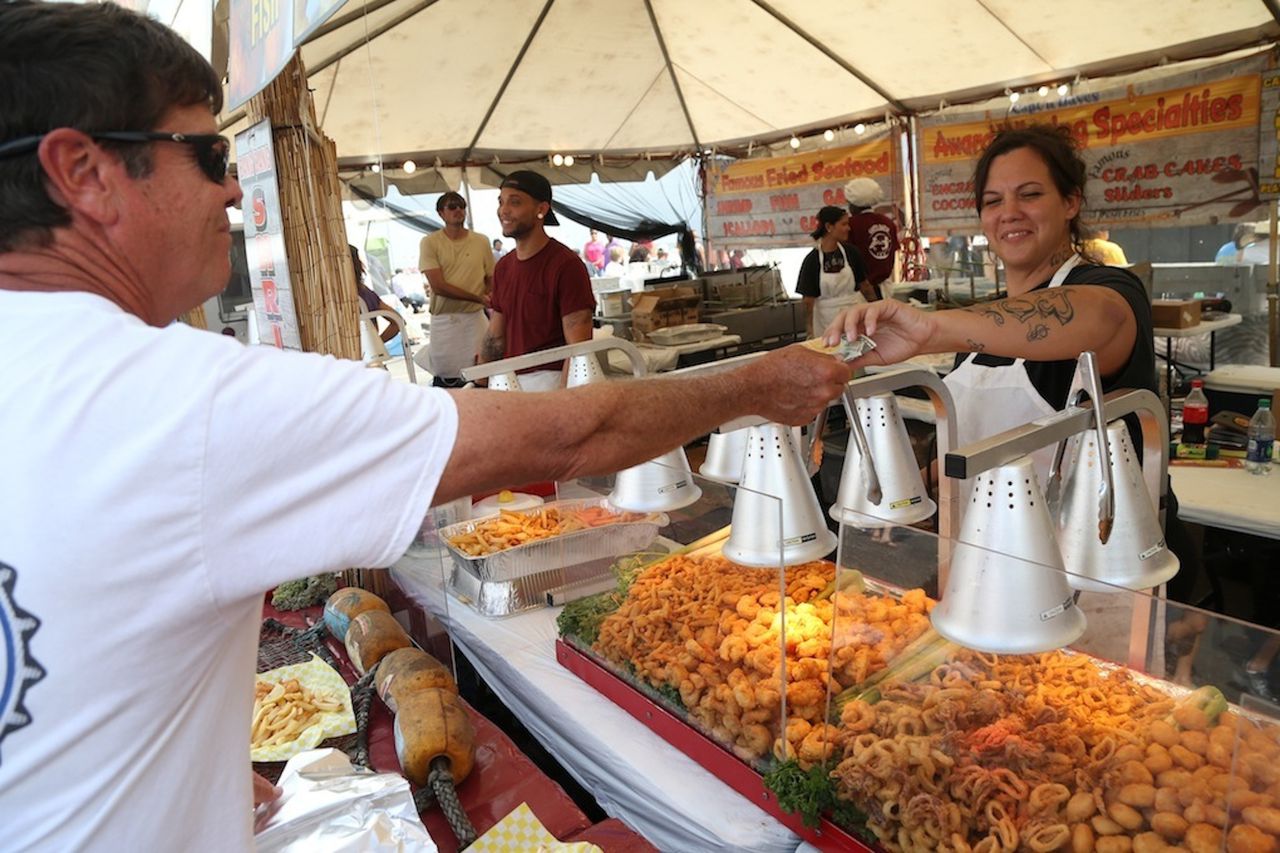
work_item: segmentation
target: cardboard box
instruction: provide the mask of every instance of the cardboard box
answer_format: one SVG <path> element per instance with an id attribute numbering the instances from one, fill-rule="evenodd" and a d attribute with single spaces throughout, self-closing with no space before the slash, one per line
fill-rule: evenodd
<path id="1" fill-rule="evenodd" d="M 1153 300 L 1152 305 L 1153 325 L 1157 328 L 1168 328 L 1179 329 L 1192 327 L 1198 325 L 1201 321 L 1201 300 Z"/>
<path id="2" fill-rule="evenodd" d="M 633 340 L 643 340 L 646 334 L 657 329 L 700 322 L 700 305 L 701 297 L 695 288 L 688 286 L 677 286 L 668 288 L 649 290 L 632 296 L 631 303 Z"/>

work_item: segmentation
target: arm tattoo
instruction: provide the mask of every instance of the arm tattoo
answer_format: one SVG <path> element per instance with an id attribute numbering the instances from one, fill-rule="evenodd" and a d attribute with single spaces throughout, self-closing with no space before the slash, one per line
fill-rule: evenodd
<path id="1" fill-rule="evenodd" d="M 490 362 L 500 360 L 504 357 L 505 351 L 505 341 L 504 336 L 497 336 L 486 333 L 482 342 L 480 355 L 482 362 Z"/>
<path id="2" fill-rule="evenodd" d="M 1024 324 L 1033 319 L 1056 319 L 1062 327 L 1074 320 L 1074 309 L 1070 299 L 1070 292 L 1059 288 L 1055 288 L 1046 292 L 1028 297 L 1009 298 L 990 303 L 980 309 L 979 313 L 983 316 L 991 319 L 996 326 L 1003 326 L 1006 317 L 1010 317 Z"/>
<path id="3" fill-rule="evenodd" d="M 1045 324 L 1041 323 L 1030 329 L 1027 334 L 1027 340 L 1030 342 L 1041 340 L 1048 336 L 1049 330 Z"/>
<path id="4" fill-rule="evenodd" d="M 980 353 L 984 352 L 986 348 L 986 345 L 975 340 L 971 339 L 967 339 L 966 344 L 971 352 Z"/>

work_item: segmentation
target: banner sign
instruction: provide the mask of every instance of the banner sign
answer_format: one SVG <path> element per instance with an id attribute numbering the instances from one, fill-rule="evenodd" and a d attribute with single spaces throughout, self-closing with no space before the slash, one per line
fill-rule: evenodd
<path id="1" fill-rule="evenodd" d="M 292 56 L 295 49 L 343 5 L 344 0 L 230 0 L 227 110 L 236 110 L 263 89 L 281 72 Z"/>
<path id="2" fill-rule="evenodd" d="M 789 156 L 715 163 L 708 168 L 707 203 L 710 241 L 720 247 L 780 247 L 809 245 L 811 232 L 816 226 L 816 214 L 823 205 L 846 206 L 843 187 L 851 178 L 868 177 L 877 181 L 883 189 L 886 203 L 896 203 L 901 197 L 901 177 L 895 145 L 896 133 L 885 131 L 878 138 L 853 146 L 798 153 Z"/>
<path id="3" fill-rule="evenodd" d="M 1011 105 L 1006 99 L 988 102 L 986 110 L 950 111 L 920 119 L 918 140 L 922 231 L 929 233 L 979 230 L 971 176 L 979 154 L 999 129 L 1039 123 L 1070 128 L 1088 168 L 1085 220 L 1115 225 L 1186 226 L 1258 218 L 1267 195 L 1259 183 L 1261 128 L 1274 138 L 1275 104 L 1264 120 L 1262 79 L 1267 55 L 1139 82 L 1119 83 L 1104 90 Z M 1264 177 L 1273 171 L 1268 163 L 1263 170 Z"/>
<path id="4" fill-rule="evenodd" d="M 288 261 L 285 249 L 270 121 L 265 119 L 235 136 L 239 180 L 244 194 L 244 230 L 246 255 L 258 327 L 262 340 L 279 348 L 302 350 L 289 274 Z"/>
<path id="5" fill-rule="evenodd" d="M 1260 123 L 1259 162 L 1260 179 L 1259 188 L 1262 197 L 1269 200 L 1280 197 L 1280 70 L 1277 54 L 1271 53 L 1262 74 L 1262 119 Z"/>

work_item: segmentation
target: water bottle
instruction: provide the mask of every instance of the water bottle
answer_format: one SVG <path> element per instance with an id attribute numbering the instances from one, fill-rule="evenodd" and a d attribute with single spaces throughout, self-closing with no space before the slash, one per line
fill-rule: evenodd
<path id="1" fill-rule="evenodd" d="M 1185 398 L 1182 413 L 1183 430 L 1181 439 L 1183 444 L 1203 444 L 1205 440 L 1206 429 L 1208 422 L 1208 400 L 1203 391 L 1203 379 L 1192 379 L 1192 389 Z"/>
<path id="2" fill-rule="evenodd" d="M 1266 475 L 1270 473 L 1273 443 L 1275 435 L 1275 421 L 1270 408 L 1271 400 L 1264 398 L 1259 400 L 1258 408 L 1249 424 L 1246 467 L 1249 472 L 1256 475 Z"/>

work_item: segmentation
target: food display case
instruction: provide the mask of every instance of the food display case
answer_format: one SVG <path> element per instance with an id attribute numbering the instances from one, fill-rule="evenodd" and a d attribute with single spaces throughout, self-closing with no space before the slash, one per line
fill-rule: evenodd
<path id="1" fill-rule="evenodd" d="M 1023 523 L 1009 527 L 1007 510 L 1040 518 L 1042 537 L 1055 544 L 1059 522 L 1081 523 L 1061 506 L 1072 488 L 1070 475 L 1052 507 L 1033 475 L 1013 480 L 1016 465 L 998 464 L 1000 441 L 952 455 L 949 467 L 990 465 L 991 472 L 966 499 L 965 521 L 950 539 L 892 521 L 841 523 L 835 560 L 790 561 L 780 551 L 778 567 L 739 566 L 710 540 L 675 558 L 653 559 L 605 601 L 592 601 L 589 631 L 574 617 L 562 620 L 563 662 L 747 794 L 753 772 L 773 798 L 755 798 L 764 808 L 799 812 L 821 848 L 906 850 L 1275 850 L 1280 829 L 1280 710 L 1244 692 L 1242 663 L 1275 633 L 1109 583 L 1105 575 L 1068 573 L 1058 555 L 1019 546 Z M 1155 545 L 1117 533 L 1116 576 L 1140 584 L 1153 577 L 1127 566 L 1154 559 L 1165 546 L 1157 528 Z M 1038 430 L 1065 432 L 1090 422 L 1079 409 L 1003 438 L 1005 448 Z M 1066 456 L 1086 469 L 1099 454 L 1090 433 Z M 1133 521 L 1123 484 L 1112 481 L 1117 526 Z M 1133 411 L 1150 402 L 1121 394 L 1107 397 Z M 1129 471 L 1130 485 L 1142 492 L 1149 473 Z M 1115 442 L 1100 455 L 1118 457 L 1133 449 Z M 940 598 L 955 602 L 947 618 L 939 619 Z"/>
<path id="2" fill-rule="evenodd" d="M 938 600 L 938 554 L 949 550 L 935 535 L 910 527 L 859 529 L 844 525 L 835 561 L 814 560 L 781 570 L 737 565 L 723 555 L 723 540 L 709 539 L 673 556 L 633 562 L 610 594 L 569 605 L 561 615 L 561 662 L 768 810 L 798 810 L 820 833 L 810 838 L 822 848 L 874 845 L 891 850 L 1272 850 L 1280 830 L 1280 731 L 1272 707 L 1241 693 L 1239 664 L 1273 632 L 1093 581 L 1089 591 L 1065 598 L 1087 623 L 1078 640 L 1064 648 L 1025 654 L 991 654 L 947 640 L 929 622 Z M 1062 586 L 1070 580 L 1061 570 L 998 554 L 1031 585 Z M 1147 635 L 1143 666 L 1127 666 L 1135 621 Z"/>
<path id="3" fill-rule="evenodd" d="M 812 445 L 777 425 L 726 424 L 751 430 L 736 484 L 697 476 L 678 458 L 646 463 L 646 471 L 558 484 L 553 503 L 579 501 L 651 518 L 652 535 L 591 559 L 596 575 L 557 615 L 559 663 L 820 849 L 987 851 L 1275 850 L 1280 833 L 1280 710 L 1246 694 L 1242 663 L 1276 633 L 1116 585 L 1157 584 L 1171 569 L 1157 519 L 1130 531 L 1142 498 L 1155 519 L 1164 477 L 1159 401 L 1142 391 L 1107 395 L 1102 423 L 1081 398 L 1066 411 L 968 448 L 952 448 L 942 417 L 938 534 L 915 526 L 918 501 L 894 481 L 905 466 L 861 454 L 886 454 L 895 408 L 882 394 L 903 378 L 883 375 L 851 384 L 848 414 L 868 430 L 845 460 L 862 466 L 829 514 L 823 513 L 807 482 Z M 1021 456 L 1074 435 L 1055 461 L 1055 482 L 1040 483 Z M 422 541 L 438 543 L 445 577 L 458 568 L 447 544 L 459 531 L 436 531 Z M 1073 561 L 1094 537 L 1110 548 L 1084 571 Z M 1137 411 L 1143 420 L 1136 434 L 1105 422 Z M 559 542 L 544 559 L 571 556 Z"/>

